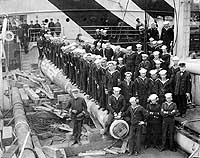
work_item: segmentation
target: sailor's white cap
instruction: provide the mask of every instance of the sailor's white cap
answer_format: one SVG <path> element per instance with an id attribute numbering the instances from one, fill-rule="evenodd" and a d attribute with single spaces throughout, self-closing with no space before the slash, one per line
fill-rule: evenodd
<path id="1" fill-rule="evenodd" d="M 143 56 L 141 57 L 148 57 L 148 54 L 144 53 L 140 54 Z"/>
<path id="2" fill-rule="evenodd" d="M 113 87 L 113 91 L 120 91 L 122 89 L 118 87 Z"/>
<path id="3" fill-rule="evenodd" d="M 149 40 L 150 42 L 154 41 L 154 38 L 150 37 L 152 38 L 149 38 Z"/>
<path id="4" fill-rule="evenodd" d="M 152 43 L 152 44 L 156 45 L 157 43 L 158 42 L 154 40 Z"/>
<path id="5" fill-rule="evenodd" d="M 159 97 L 155 94 L 151 94 L 148 99 L 152 101 L 153 100 L 157 99 Z"/>
<path id="6" fill-rule="evenodd" d="M 131 97 L 129 100 L 130 103 L 137 100 L 137 98 L 135 97 Z"/>
<path id="7" fill-rule="evenodd" d="M 162 44 L 164 42 L 162 40 L 158 40 L 157 43 L 158 44 Z"/>
<path id="8" fill-rule="evenodd" d="M 168 25 L 169 23 L 169 21 L 164 21 L 163 23 L 164 25 Z"/>
<path id="9" fill-rule="evenodd" d="M 149 73 L 152 75 L 153 75 L 157 73 L 157 70 L 153 69 L 155 70 L 151 70 Z"/>
<path id="10" fill-rule="evenodd" d="M 174 61 L 179 61 L 180 60 L 178 56 L 175 56 L 171 59 Z"/>
<path id="11" fill-rule="evenodd" d="M 137 49 L 138 48 L 142 47 L 142 45 L 138 43 L 139 44 L 136 44 Z"/>
<path id="12" fill-rule="evenodd" d="M 167 47 L 168 46 L 164 45 L 160 48 L 162 49 L 166 49 Z"/>
<path id="13" fill-rule="evenodd" d="M 161 53 L 159 51 L 155 51 L 154 50 L 153 55 L 159 55 Z"/>
<path id="14" fill-rule="evenodd" d="M 166 70 L 162 70 L 158 73 L 161 75 L 164 75 L 168 72 Z"/>
<path id="15" fill-rule="evenodd" d="M 168 98 L 172 97 L 172 93 L 167 93 L 166 92 L 165 97 Z"/>
<path id="16" fill-rule="evenodd" d="M 124 60 L 123 59 L 122 57 L 120 57 L 116 59 L 120 60 Z"/>
<path id="17" fill-rule="evenodd" d="M 125 49 L 129 50 L 132 50 L 132 46 L 129 46 Z"/>
<path id="18" fill-rule="evenodd" d="M 141 73 L 146 73 L 148 71 L 146 69 L 142 68 L 138 71 Z"/>
<path id="19" fill-rule="evenodd" d="M 130 75 L 132 75 L 132 72 L 125 72 L 125 74 L 124 72 L 125 76 Z"/>

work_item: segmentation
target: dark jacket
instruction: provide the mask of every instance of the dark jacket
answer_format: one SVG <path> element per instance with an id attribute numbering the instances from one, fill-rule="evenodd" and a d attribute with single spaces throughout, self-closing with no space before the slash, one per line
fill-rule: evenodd
<path id="1" fill-rule="evenodd" d="M 129 108 L 127 110 L 122 116 L 125 117 L 129 116 L 131 119 L 131 125 L 139 125 L 137 124 L 141 121 L 146 121 L 149 115 L 147 110 L 142 107 L 143 106 L 138 105 L 134 110 L 130 105 Z"/>
<path id="2" fill-rule="evenodd" d="M 191 93 L 191 76 L 189 72 L 185 71 L 184 70 L 183 75 L 181 75 L 181 71 L 178 71 L 175 76 L 174 82 L 175 80 L 175 85 L 174 94 L 177 95 L 183 95 L 187 93 Z"/>
<path id="3" fill-rule="evenodd" d="M 108 110 L 113 114 L 114 112 L 118 113 L 120 112 L 124 112 L 125 110 L 125 108 L 126 104 L 125 99 L 123 95 L 120 95 L 118 99 L 113 95 L 111 95 L 110 97 L 109 95 L 108 102 Z"/>
<path id="4" fill-rule="evenodd" d="M 77 97 L 79 98 L 74 99 L 76 98 L 71 98 L 69 101 L 67 108 L 71 109 L 72 110 L 77 110 L 77 113 L 73 113 L 72 111 L 71 115 L 72 119 L 83 119 L 84 115 L 87 114 L 88 114 L 87 109 L 87 105 L 84 99 L 85 98 Z"/>
<path id="5" fill-rule="evenodd" d="M 161 114 L 163 117 L 164 118 L 174 118 L 174 116 L 175 116 L 177 112 L 177 108 L 176 103 L 172 102 L 170 104 L 166 102 L 164 102 L 161 107 Z"/>
<path id="6" fill-rule="evenodd" d="M 125 80 L 120 83 L 121 93 L 125 98 L 127 100 L 128 100 L 133 96 L 134 92 L 134 82 L 132 81 L 129 82 L 129 86 L 126 80 Z"/>
<path id="7" fill-rule="evenodd" d="M 162 120 L 161 119 L 161 115 L 160 111 L 161 113 L 161 108 L 160 104 L 156 103 L 156 104 L 149 103 L 148 105 L 147 103 L 147 108 L 146 108 L 149 113 L 148 123 L 149 122 L 153 122 Z"/>

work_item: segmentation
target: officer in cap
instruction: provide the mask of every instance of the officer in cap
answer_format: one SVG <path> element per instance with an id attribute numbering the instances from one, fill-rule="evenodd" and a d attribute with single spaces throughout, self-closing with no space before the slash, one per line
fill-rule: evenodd
<path id="1" fill-rule="evenodd" d="M 160 150 L 161 151 L 165 150 L 167 138 L 167 134 L 169 134 L 169 148 L 171 151 L 175 151 L 174 140 L 174 131 L 175 121 L 174 116 L 175 116 L 177 112 L 177 107 L 175 102 L 174 104 L 172 97 L 172 93 L 166 93 L 165 96 L 166 101 L 162 104 L 161 109 L 161 114 L 163 118 L 162 125 L 162 144 Z"/>
<path id="2" fill-rule="evenodd" d="M 181 118 L 186 116 L 187 104 L 187 98 L 190 99 L 191 89 L 191 76 L 189 72 L 187 71 L 186 70 L 186 63 L 183 62 L 179 63 L 180 69 L 181 70 L 176 73 L 174 81 L 175 81 L 174 98 L 177 105 L 178 110 L 179 110 Z"/>
<path id="3" fill-rule="evenodd" d="M 160 145 L 160 139 L 162 126 L 161 126 L 162 121 L 160 112 L 161 110 L 161 106 L 158 102 L 159 98 L 158 98 L 157 94 L 151 94 L 148 99 L 149 103 L 147 105 L 147 110 L 149 114 L 149 116 L 147 122 L 147 131 L 146 144 L 146 148 L 150 147 L 151 145 L 154 148 L 158 148 Z"/>
<path id="4" fill-rule="evenodd" d="M 67 108 L 71 113 L 71 118 L 73 122 L 73 129 L 74 143 L 72 144 L 81 144 L 80 140 L 82 128 L 83 121 L 84 117 L 88 115 L 87 109 L 87 105 L 84 99 L 85 98 L 80 97 L 79 94 L 79 90 L 75 88 L 71 90 L 72 96 L 72 97 L 69 101 Z"/>

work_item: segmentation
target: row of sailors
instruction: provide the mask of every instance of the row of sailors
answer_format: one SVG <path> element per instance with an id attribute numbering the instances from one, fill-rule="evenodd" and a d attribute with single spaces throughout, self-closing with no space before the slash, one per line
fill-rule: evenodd
<path id="1" fill-rule="evenodd" d="M 144 53 L 140 53 L 142 60 L 136 65 L 130 66 L 125 57 L 127 54 L 122 58 L 118 58 L 118 63 L 115 61 L 107 61 L 107 58 L 85 52 L 82 48 L 77 51 L 71 51 L 64 53 L 60 49 L 56 48 L 56 53 L 52 51 L 47 53 L 47 57 L 55 63 L 59 67 L 63 69 L 65 73 L 71 80 L 75 84 L 84 92 L 99 103 L 102 109 L 107 109 L 111 118 L 116 115 L 111 108 L 112 104 L 117 108 L 123 107 L 125 109 L 124 113 L 130 106 L 130 99 L 133 96 L 138 98 L 138 103 L 142 109 L 148 109 L 148 98 L 151 94 L 155 94 L 159 97 L 158 104 L 162 106 L 166 98 L 165 93 L 172 93 L 172 97 L 177 106 L 178 112 L 179 110 L 181 116 L 185 116 L 187 105 L 186 96 L 189 96 L 191 92 L 191 79 L 190 75 L 186 70 L 186 63 L 179 63 L 179 58 L 175 56 L 172 58 L 173 62 L 173 66 L 167 68 L 166 70 L 160 67 L 162 62 L 159 57 L 159 52 L 153 54 L 153 61 L 149 63 L 155 62 L 155 67 L 148 69 L 141 64 L 150 56 Z M 113 87 L 117 87 L 121 89 L 121 95 L 117 98 L 113 92 Z M 58 60 L 58 56 L 54 56 L 59 50 L 62 55 L 60 61 Z M 108 128 L 112 120 L 112 118 L 109 124 L 109 118 L 106 127 Z M 122 110 L 116 110 L 116 113 L 119 114 Z M 170 127 L 170 131 L 172 128 L 168 125 L 161 127 Z M 123 96 L 123 103 L 120 98 Z M 137 46 L 141 51 L 141 46 Z M 121 67 L 124 67 L 123 72 Z M 123 64 L 123 59 L 125 61 Z M 138 75 L 134 74 L 138 73 Z M 124 74 L 124 78 L 122 77 Z"/>
<path id="2" fill-rule="evenodd" d="M 167 93 L 164 95 L 165 101 L 161 104 L 158 102 L 159 98 L 157 94 L 151 94 L 148 98 L 148 102 L 146 108 L 145 108 L 139 104 L 140 100 L 136 97 L 131 97 L 129 100 L 130 105 L 126 108 L 124 96 L 120 94 L 121 88 L 117 87 L 113 87 L 113 94 L 109 97 L 108 108 L 110 112 L 109 113 L 105 131 L 106 133 L 114 119 L 119 119 L 119 118 L 123 119 L 128 122 L 130 126 L 129 139 L 129 155 L 135 154 L 136 156 L 141 150 L 141 144 L 142 136 L 144 141 L 145 148 L 152 147 L 156 148 L 162 151 L 166 149 L 167 133 L 169 134 L 169 149 L 172 151 L 176 151 L 173 140 L 174 138 L 174 118 L 177 113 L 177 108 L 176 103 L 173 102 L 172 93 Z M 143 125 L 147 123 L 146 132 L 146 136 L 142 135 L 142 134 Z"/>
<path id="3" fill-rule="evenodd" d="M 140 103 L 139 104 L 146 108 L 147 98 L 152 92 L 158 95 L 160 99 L 161 104 L 164 100 L 164 94 L 168 92 L 173 93 L 173 97 L 175 102 L 176 102 L 181 116 L 185 117 L 187 100 L 186 96 L 189 97 L 191 93 L 191 78 L 189 72 L 185 71 L 186 67 L 185 63 L 179 63 L 179 58 L 175 56 L 172 58 L 173 66 L 169 67 L 171 59 L 170 55 L 166 53 L 169 59 L 164 63 L 159 57 L 159 52 L 154 52 L 153 60 L 149 61 L 148 59 L 148 55 L 144 53 L 138 55 L 138 52 L 133 54 L 137 54 L 136 58 L 141 57 L 141 61 L 137 65 L 127 59 L 127 54 L 122 58 L 118 58 L 118 63 L 115 61 L 107 61 L 107 59 L 98 55 L 87 53 L 82 49 L 78 51 L 65 53 L 64 52 L 61 58 L 61 62 L 58 62 L 58 56 L 52 59 L 52 55 L 48 56 L 59 68 L 63 69 L 66 75 L 70 78 L 72 82 L 78 85 L 82 91 L 87 93 L 89 97 L 95 99 L 100 105 L 103 109 L 107 109 L 108 100 L 108 96 L 112 95 L 112 87 L 118 86 L 122 88 L 122 93 L 125 97 L 127 103 L 131 96 L 138 96 Z M 139 47 L 138 51 L 142 49 L 140 45 L 136 47 Z M 56 54 L 51 52 L 54 56 Z"/>

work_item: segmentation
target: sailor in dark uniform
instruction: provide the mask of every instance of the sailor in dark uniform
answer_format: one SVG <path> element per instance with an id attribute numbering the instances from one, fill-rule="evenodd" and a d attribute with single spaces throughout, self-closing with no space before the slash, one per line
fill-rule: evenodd
<path id="1" fill-rule="evenodd" d="M 135 71 L 134 78 L 137 78 L 139 74 L 138 75 L 139 67 L 140 62 L 141 64 L 142 59 L 142 55 L 144 52 L 142 49 L 142 45 L 140 44 L 136 44 L 136 50 L 137 48 L 136 52 L 135 65 Z"/>
<path id="2" fill-rule="evenodd" d="M 168 75 L 168 76 L 172 82 L 173 86 L 174 84 L 174 78 L 177 72 L 180 71 L 180 68 L 178 64 L 180 60 L 179 57 L 175 56 L 172 58 L 172 61 L 173 65 L 169 68 Z"/>
<path id="3" fill-rule="evenodd" d="M 87 109 L 87 105 L 84 99 L 84 98 L 79 97 L 79 90 L 77 89 L 72 89 L 72 96 L 74 96 L 70 99 L 67 107 L 71 113 L 71 118 L 73 122 L 73 129 L 74 143 L 72 144 L 81 144 L 80 140 L 82 128 L 83 120 L 86 115 L 88 115 Z"/>
<path id="4" fill-rule="evenodd" d="M 160 57 L 162 61 L 161 67 L 166 70 L 168 71 L 169 69 L 171 57 L 172 56 L 168 53 L 167 48 L 164 44 L 161 48 L 162 50 L 161 57 Z"/>
<path id="5" fill-rule="evenodd" d="M 169 148 L 171 151 L 175 151 L 174 142 L 174 127 L 175 123 L 174 116 L 175 116 L 177 112 L 177 108 L 176 103 L 175 104 L 172 100 L 172 93 L 166 93 L 165 96 L 166 101 L 162 104 L 161 109 L 161 114 L 163 118 L 162 125 L 162 145 L 160 151 L 161 151 L 165 150 L 167 138 L 167 133 L 169 133 Z"/>
<path id="6" fill-rule="evenodd" d="M 128 46 L 126 49 L 127 52 L 124 56 L 124 62 L 126 66 L 126 71 L 128 71 L 132 73 L 134 76 L 135 69 L 136 55 L 133 51 L 132 48 L 132 46 Z"/>
<path id="7" fill-rule="evenodd" d="M 147 31 L 147 37 L 148 39 L 152 37 L 153 38 L 156 40 L 159 40 L 159 32 L 156 26 L 156 23 L 154 22 L 152 23 L 151 24 L 151 29 L 150 27 Z"/>
<path id="8" fill-rule="evenodd" d="M 98 42 L 96 47 L 93 52 L 93 54 L 98 55 L 104 56 L 103 55 L 103 49 L 101 47 L 101 43 Z"/>
<path id="9" fill-rule="evenodd" d="M 150 77 L 151 87 L 151 94 L 158 94 L 157 85 L 157 83 L 156 85 L 158 77 L 157 70 L 152 70 L 148 73 L 150 73 Z"/>
<path id="10" fill-rule="evenodd" d="M 140 74 L 140 76 L 135 79 L 134 83 L 135 91 L 135 95 L 138 96 L 139 102 L 139 104 L 145 108 L 146 108 L 147 100 L 147 99 L 150 94 L 151 88 L 150 90 L 151 86 L 150 80 L 147 76 L 146 78 L 146 74 L 147 70 L 142 68 L 139 72 Z"/>
<path id="11" fill-rule="evenodd" d="M 139 153 L 141 149 L 141 143 L 142 127 L 145 123 L 148 117 L 148 113 L 147 110 L 137 103 L 137 98 L 135 97 L 131 97 L 129 101 L 130 103 L 130 105 L 127 111 L 121 115 L 124 117 L 129 116 L 130 116 L 131 123 L 130 124 L 129 141 L 128 139 L 129 147 L 129 155 L 133 155 L 137 156 Z"/>
<path id="12" fill-rule="evenodd" d="M 117 69 L 116 71 L 116 62 L 114 61 L 110 61 L 106 63 L 108 64 L 108 69 L 106 73 L 105 80 L 105 90 L 106 94 L 111 95 L 112 93 L 113 87 L 115 87 L 119 85 L 120 81 L 120 73 Z"/>
<path id="13" fill-rule="evenodd" d="M 160 139 L 159 139 L 161 135 L 162 131 L 161 130 L 162 124 L 162 120 L 160 112 L 161 110 L 161 106 L 158 102 L 158 96 L 155 94 L 151 94 L 148 99 L 149 100 L 149 104 L 147 104 L 147 110 L 149 114 L 149 116 L 147 122 L 147 131 L 146 144 L 146 148 L 150 147 L 151 145 L 154 148 L 158 148 L 160 144 Z"/>
<path id="14" fill-rule="evenodd" d="M 117 70 L 120 72 L 120 77 L 121 81 L 123 81 L 125 77 L 126 67 L 123 63 L 123 58 L 119 57 L 118 60 Z"/>
<path id="15" fill-rule="evenodd" d="M 119 117 L 124 113 L 126 109 L 125 110 L 126 106 L 126 102 L 124 96 L 120 94 L 120 92 L 121 88 L 117 87 L 113 87 L 113 93 L 110 97 L 109 95 L 107 108 L 109 112 L 109 113 L 107 121 L 105 125 L 105 129 L 104 134 L 107 134 L 108 130 L 109 130 L 110 126 L 113 121 L 115 117 Z"/>
<path id="16" fill-rule="evenodd" d="M 134 94 L 134 83 L 131 79 L 132 77 L 132 73 L 130 72 L 126 72 L 125 75 L 125 79 L 121 81 L 120 86 L 121 90 L 121 94 L 125 97 L 126 103 L 127 104 L 129 104 L 129 100 Z"/>
<path id="17" fill-rule="evenodd" d="M 181 117 L 185 117 L 187 108 L 187 98 L 190 98 L 191 90 L 191 76 L 189 72 L 187 71 L 186 70 L 186 64 L 184 63 L 179 63 L 180 69 L 181 70 L 177 72 L 175 76 L 175 90 L 174 88 L 175 101 L 177 105 L 178 111 L 179 109 L 180 115 Z"/>
<path id="18" fill-rule="evenodd" d="M 166 75 L 167 71 L 165 70 L 161 70 L 159 73 L 160 77 L 161 78 L 157 79 L 156 85 L 157 93 L 159 97 L 159 103 L 162 104 L 165 100 L 165 94 L 167 93 L 171 93 L 172 91 L 171 83 L 169 79 L 166 78 L 167 74 Z"/>
<path id="19" fill-rule="evenodd" d="M 139 71 L 142 67 L 143 68 L 147 70 L 147 77 L 149 74 L 149 72 L 151 68 L 151 64 L 149 60 L 148 59 L 148 55 L 145 53 L 143 53 L 142 56 L 142 60 L 140 64 L 139 65 Z"/>
<path id="20" fill-rule="evenodd" d="M 106 43 L 105 46 L 105 48 L 103 56 L 104 57 L 108 58 L 107 59 L 107 61 L 111 61 L 113 59 L 114 53 L 113 49 L 111 48 L 111 44 L 110 43 Z"/>
<path id="21" fill-rule="evenodd" d="M 160 39 L 163 40 L 163 44 L 167 46 L 168 52 L 170 49 L 172 41 L 173 43 L 174 38 L 174 34 L 173 27 L 172 29 L 169 25 L 169 23 L 170 22 L 166 21 L 162 24 L 164 24 L 164 26 L 161 31 L 161 35 Z"/>

